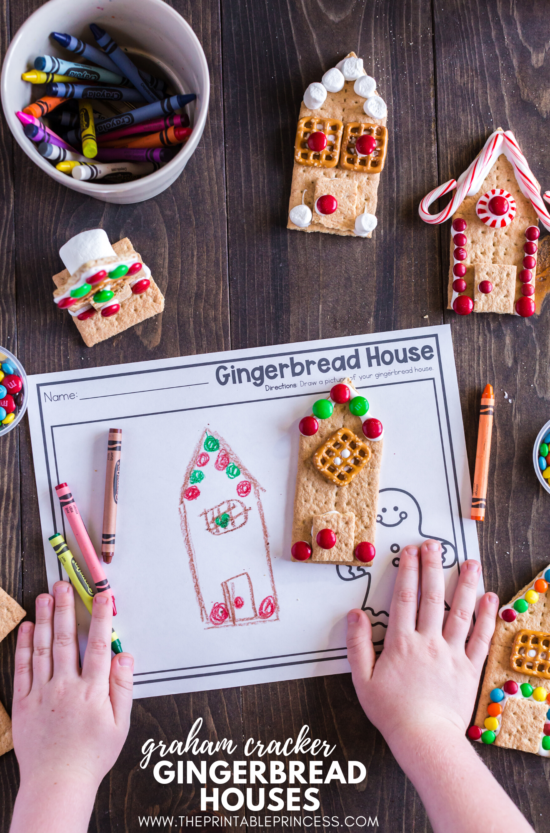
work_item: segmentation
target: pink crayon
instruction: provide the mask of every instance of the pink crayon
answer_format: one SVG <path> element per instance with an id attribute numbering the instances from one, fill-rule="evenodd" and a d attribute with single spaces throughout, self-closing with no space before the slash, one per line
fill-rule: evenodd
<path id="1" fill-rule="evenodd" d="M 36 126 L 42 126 L 42 123 L 36 118 L 32 115 L 21 111 L 17 111 L 16 116 L 23 125 L 32 124 Z"/>
<path id="2" fill-rule="evenodd" d="M 55 487 L 64 514 L 67 519 L 90 572 L 97 592 L 106 592 L 111 596 L 113 605 L 113 615 L 117 615 L 115 599 L 100 561 L 96 553 L 74 499 L 66 482 Z"/>
<path id="3" fill-rule="evenodd" d="M 166 117 L 151 120 L 135 125 L 107 133 L 96 136 L 98 145 L 131 135 L 136 134 L 161 131 L 171 126 L 178 127 L 189 127 L 189 116 L 185 113 L 183 114 L 172 114 Z"/>

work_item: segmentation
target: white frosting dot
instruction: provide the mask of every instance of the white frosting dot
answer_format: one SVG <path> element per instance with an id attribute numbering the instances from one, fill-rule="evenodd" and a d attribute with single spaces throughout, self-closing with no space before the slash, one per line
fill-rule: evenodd
<path id="1" fill-rule="evenodd" d="M 322 84 L 328 91 L 334 93 L 338 92 L 343 88 L 345 81 L 343 74 L 337 67 L 335 67 L 328 70 L 322 77 Z"/>
<path id="2" fill-rule="evenodd" d="M 367 75 L 361 75 L 355 82 L 354 87 L 354 91 L 359 97 L 367 98 L 373 95 L 376 89 L 376 83 L 375 79 Z"/>
<path id="3" fill-rule="evenodd" d="M 341 465 L 342 461 L 343 460 L 339 457 L 335 457 L 333 461 L 336 466 L 337 466 Z"/>
<path id="4" fill-rule="evenodd" d="M 346 80 L 355 80 L 364 73 L 363 65 L 363 61 L 361 58 L 353 57 L 347 57 L 337 66 L 341 70 Z"/>
<path id="5" fill-rule="evenodd" d="M 363 108 L 365 113 L 373 118 L 382 119 L 387 115 L 387 107 L 383 99 L 377 95 L 371 95 L 365 102 Z"/>
<path id="6" fill-rule="evenodd" d="M 326 100 L 327 94 L 327 90 L 322 83 L 316 82 L 310 84 L 306 90 L 303 99 L 304 103 L 308 109 L 313 110 L 320 108 Z"/>
<path id="7" fill-rule="evenodd" d="M 304 204 L 299 204 L 292 208 L 289 213 L 289 218 L 293 224 L 301 228 L 306 228 L 311 224 L 312 218 L 312 213 L 310 207 Z"/>
<path id="8" fill-rule="evenodd" d="M 349 458 L 351 454 L 351 453 L 349 450 L 349 449 L 344 448 L 341 453 L 341 457 L 345 459 Z"/>
<path id="9" fill-rule="evenodd" d="M 376 228 L 377 224 L 377 220 L 376 216 L 366 212 L 357 216 L 355 222 L 355 234 L 358 236 L 364 237 Z"/>

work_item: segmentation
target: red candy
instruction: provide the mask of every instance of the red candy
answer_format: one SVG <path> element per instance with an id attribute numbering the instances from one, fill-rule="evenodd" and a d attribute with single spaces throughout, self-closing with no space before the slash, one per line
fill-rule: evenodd
<path id="1" fill-rule="evenodd" d="M 510 623 L 514 621 L 517 617 L 517 612 L 513 608 L 509 608 L 502 611 L 501 618 L 506 622 Z"/>
<path id="2" fill-rule="evenodd" d="M 535 303 L 533 299 L 529 297 L 521 297 L 516 303 L 516 312 L 522 317 L 528 317 L 532 316 L 535 312 Z"/>
<path id="3" fill-rule="evenodd" d="M 184 491 L 183 496 L 185 499 L 190 501 L 198 498 L 200 494 L 200 490 L 195 486 L 192 486 Z"/>
<path id="4" fill-rule="evenodd" d="M 467 252 L 465 248 L 459 247 L 454 249 L 453 255 L 455 259 L 459 261 L 463 261 L 465 260 L 467 256 Z"/>
<path id="5" fill-rule="evenodd" d="M 495 196 L 490 199 L 488 206 L 488 210 L 493 214 L 498 216 L 502 216 L 506 214 L 509 210 L 509 202 L 505 197 L 501 196 Z"/>
<path id="6" fill-rule="evenodd" d="M 373 418 L 369 418 L 364 421 L 362 425 L 362 429 L 364 434 L 368 439 L 375 440 L 381 436 L 383 432 L 383 426 L 380 420 Z"/>
<path id="7" fill-rule="evenodd" d="M 109 317 L 119 312 L 120 308 L 120 305 L 115 303 L 107 307 L 102 308 L 101 313 L 102 317 Z"/>
<path id="8" fill-rule="evenodd" d="M 549 724 L 548 722 L 544 724 L 543 731 L 546 736 L 550 735 L 550 722 Z"/>
<path id="9" fill-rule="evenodd" d="M 465 295 L 461 295 L 455 299 L 453 305 L 453 309 L 457 314 L 462 315 L 466 315 L 470 314 L 473 310 L 473 300 L 469 296 Z"/>
<path id="10" fill-rule="evenodd" d="M 467 734 L 471 740 L 480 740 L 482 733 L 482 729 L 475 725 L 468 728 Z"/>
<path id="11" fill-rule="evenodd" d="M 365 134 L 357 138 L 356 145 L 356 149 L 359 154 L 366 155 L 370 155 L 374 150 L 376 146 L 376 141 L 374 137 L 367 134 Z"/>
<path id="12" fill-rule="evenodd" d="M 328 528 L 320 530 L 316 537 L 316 541 L 319 547 L 327 550 L 333 548 L 336 544 L 337 539 L 334 531 Z"/>
<path id="13" fill-rule="evenodd" d="M 540 236 L 540 231 L 538 227 L 534 226 L 531 226 L 526 229 L 525 235 L 528 241 L 532 241 L 537 240 Z"/>
<path id="14" fill-rule="evenodd" d="M 215 465 L 216 470 L 220 471 L 224 471 L 230 463 L 230 459 L 228 454 L 226 450 L 221 449 L 218 454 L 217 458 L 214 465 Z"/>
<path id="15" fill-rule="evenodd" d="M 465 234 L 461 233 L 458 233 L 454 235 L 453 240 L 455 246 L 457 246 L 461 247 L 466 246 L 467 242 L 467 238 Z"/>
<path id="16" fill-rule="evenodd" d="M 138 295 L 143 293 L 149 288 L 150 284 L 150 280 L 145 278 L 138 281 L 131 286 L 132 293 Z"/>
<path id="17" fill-rule="evenodd" d="M 491 282 L 487 280 L 485 280 L 480 282 L 479 287 L 478 287 L 480 292 L 484 294 L 490 294 L 493 290 L 493 286 Z"/>
<path id="18" fill-rule="evenodd" d="M 9 394 L 1 400 L 0 398 L 0 407 L 4 408 L 7 414 L 14 412 L 16 408 L 15 402 L 12 396 Z"/>
<path id="19" fill-rule="evenodd" d="M 96 310 L 92 307 L 75 316 L 81 321 L 86 320 L 92 317 L 96 314 Z"/>
<path id="20" fill-rule="evenodd" d="M 142 268 L 143 264 L 139 261 L 134 263 L 129 267 L 127 274 L 127 276 L 131 276 L 138 273 Z"/>
<path id="21" fill-rule="evenodd" d="M 298 541 L 292 546 L 291 550 L 292 556 L 295 560 L 302 561 L 308 560 L 311 556 L 312 550 L 311 546 L 307 543 L 303 541 Z"/>
<path id="22" fill-rule="evenodd" d="M 538 247 L 536 243 L 534 242 L 526 242 L 524 245 L 524 252 L 528 255 L 533 255 L 537 253 Z"/>
<path id="23" fill-rule="evenodd" d="M 521 287 L 521 291 L 523 296 L 532 296 L 535 292 L 535 288 L 533 284 L 529 283 L 530 284 L 525 284 Z"/>
<path id="24" fill-rule="evenodd" d="M 452 285 L 455 292 L 461 293 L 465 291 L 467 287 L 466 281 L 460 278 L 459 278 L 455 280 L 454 280 Z"/>
<path id="25" fill-rule="evenodd" d="M 516 695 L 519 689 L 518 683 L 512 680 L 508 680 L 503 687 L 505 693 L 509 695 Z"/>
<path id="26" fill-rule="evenodd" d="M 351 397 L 351 393 L 349 387 L 345 384 L 337 384 L 331 389 L 330 394 L 333 401 L 338 404 L 344 404 L 349 401 Z"/>
<path id="27" fill-rule="evenodd" d="M 453 275 L 458 278 L 463 278 L 466 274 L 467 268 L 463 263 L 458 263 L 453 266 Z"/>
<path id="28" fill-rule="evenodd" d="M 311 133 L 307 140 L 308 147 L 311 151 L 319 153 L 325 149 L 327 145 L 327 138 L 325 134 L 319 130 L 315 132 Z"/>
<path id="29" fill-rule="evenodd" d="M 22 380 L 18 375 L 5 375 L 1 383 L 6 388 L 9 394 L 16 394 L 21 390 L 23 385 Z"/>
<path id="30" fill-rule="evenodd" d="M 62 300 L 58 303 L 58 308 L 60 309 L 64 309 L 69 307 L 76 303 L 78 299 L 69 297 Z"/>
<path id="31" fill-rule="evenodd" d="M 244 601 L 241 596 L 237 596 L 234 600 L 234 606 L 238 609 L 242 608 L 244 605 Z"/>
<path id="32" fill-rule="evenodd" d="M 531 271 L 526 269 L 523 270 L 519 272 L 519 280 L 523 283 L 529 283 L 532 279 L 533 276 Z"/>
<path id="33" fill-rule="evenodd" d="M 210 619 L 211 623 L 215 625 L 222 624 L 229 617 L 229 613 L 225 604 L 223 603 L 216 603 L 213 607 L 210 614 Z"/>
<path id="34" fill-rule="evenodd" d="M 536 259 L 532 256 L 528 255 L 524 257 L 523 262 L 523 267 L 526 269 L 534 269 L 536 266 Z"/>
<path id="35" fill-rule="evenodd" d="M 302 419 L 299 424 L 299 430 L 302 435 L 307 436 L 312 436 L 318 431 L 319 425 L 318 421 L 315 417 L 311 416 L 307 416 Z"/>
<path id="36" fill-rule="evenodd" d="M 453 222 L 452 224 L 453 230 L 458 232 L 462 232 L 466 229 L 467 225 L 466 221 L 465 220 L 460 218 L 456 218 Z"/>
<path id="37" fill-rule="evenodd" d="M 239 482 L 236 489 L 237 493 L 240 497 L 246 497 L 250 492 L 252 487 L 249 481 L 244 480 L 244 481 Z"/>
<path id="38" fill-rule="evenodd" d="M 367 563 L 373 560 L 375 556 L 376 552 L 375 547 L 371 543 L 367 542 L 360 542 L 355 549 L 355 558 L 363 563 Z"/>
<path id="39" fill-rule="evenodd" d="M 335 197 L 331 195 L 322 195 L 316 202 L 316 210 L 320 213 L 326 215 L 332 214 L 336 211 L 338 207 L 338 203 Z"/>
<path id="40" fill-rule="evenodd" d="M 209 454 L 205 452 L 204 452 L 200 454 L 199 455 L 196 461 L 196 465 L 200 467 L 204 467 L 209 462 L 210 458 Z"/>
<path id="41" fill-rule="evenodd" d="M 88 278 L 86 282 L 91 285 L 94 285 L 106 279 L 107 275 L 106 270 L 102 270 L 92 276 L 92 277 Z"/>

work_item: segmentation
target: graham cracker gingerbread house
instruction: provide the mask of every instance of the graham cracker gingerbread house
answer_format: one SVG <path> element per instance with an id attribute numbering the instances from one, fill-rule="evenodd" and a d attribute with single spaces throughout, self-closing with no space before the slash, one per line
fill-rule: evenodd
<path id="1" fill-rule="evenodd" d="M 278 620 L 279 612 L 276 589 L 272 569 L 267 528 L 261 498 L 262 488 L 220 435 L 210 430 L 205 430 L 194 450 L 186 471 L 180 501 L 181 528 L 188 556 L 193 585 L 203 623 L 209 628 L 246 625 Z"/>
<path id="2" fill-rule="evenodd" d="M 103 229 L 93 229 L 74 236 L 61 248 L 59 254 L 65 265 L 66 269 L 52 277 L 57 288 L 54 292 L 54 301 L 59 309 L 67 309 L 87 346 L 92 346 L 121 332 L 163 311 L 164 307 L 164 297 L 152 277 L 150 271 L 126 237 L 111 246 L 107 235 Z"/>
<path id="3" fill-rule="evenodd" d="M 370 238 L 377 224 L 376 211 L 379 179 L 387 158 L 388 134 L 386 126 L 387 106 L 376 90 L 376 81 L 365 73 L 362 60 L 352 52 L 324 74 L 321 81 L 310 84 L 305 92 L 300 111 L 294 150 L 294 163 L 287 228 L 295 230 Z"/>
<path id="4" fill-rule="evenodd" d="M 468 731 L 469 738 L 485 743 L 534 753 L 550 758 L 550 564 L 526 587 L 500 609 L 490 649 L 475 721 Z"/>
<path id="5" fill-rule="evenodd" d="M 375 556 L 375 534 L 383 440 L 383 426 L 379 420 L 371 416 L 365 418 L 369 410 L 369 404 L 365 397 L 358 394 L 349 378 L 331 388 L 330 397 L 314 402 L 312 416 L 304 417 L 299 423 L 300 440 L 294 508 L 291 560 L 358 566 L 371 565 Z"/>
<path id="6" fill-rule="evenodd" d="M 480 153 L 457 181 L 452 180 L 431 191 L 421 202 L 419 208 L 420 217 L 428 224 L 439 224 L 452 219 L 451 258 L 447 306 L 462 316 L 477 312 L 505 313 L 528 317 L 535 313 L 534 293 L 539 231 L 538 220 L 550 231 L 550 216 L 544 204 L 539 183 L 534 176 L 512 132 L 498 128 L 488 139 Z M 457 189 L 448 206 L 435 215 L 429 214 L 429 207 L 436 200 Z M 550 193 L 546 192 L 543 199 L 550 200 Z"/>

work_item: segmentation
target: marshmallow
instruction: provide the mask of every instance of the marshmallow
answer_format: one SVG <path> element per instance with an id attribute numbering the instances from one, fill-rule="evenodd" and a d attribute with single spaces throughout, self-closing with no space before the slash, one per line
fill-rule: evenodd
<path id="1" fill-rule="evenodd" d="M 355 232 L 356 236 L 365 237 L 377 227 L 377 220 L 376 216 L 366 212 L 357 216 L 355 222 Z"/>
<path id="2" fill-rule="evenodd" d="M 363 106 L 364 112 L 369 116 L 376 119 L 383 119 L 387 114 L 387 107 L 383 99 L 377 95 L 371 95 L 365 102 Z"/>
<path id="3" fill-rule="evenodd" d="M 59 255 L 70 275 L 74 275 L 77 270 L 84 264 L 90 261 L 101 258 L 110 257 L 116 258 L 117 256 L 110 243 L 106 232 L 102 229 L 94 229 L 79 233 L 70 239 L 59 251 Z"/>
<path id="4" fill-rule="evenodd" d="M 344 87 L 345 81 L 343 74 L 337 67 L 335 67 L 328 70 L 322 77 L 322 83 L 328 92 L 335 93 L 340 91 Z"/>
<path id="5" fill-rule="evenodd" d="M 292 223 L 300 228 L 306 228 L 312 223 L 312 213 L 310 208 L 304 204 L 299 204 L 292 208 L 289 213 L 289 218 Z"/>
<path id="6" fill-rule="evenodd" d="M 354 87 L 354 91 L 359 97 L 368 98 L 375 93 L 376 85 L 375 79 L 367 75 L 361 75 L 355 82 Z"/>
<path id="7" fill-rule="evenodd" d="M 342 72 L 345 79 L 349 81 L 358 79 L 364 72 L 363 65 L 363 61 L 361 58 L 351 57 L 347 57 L 337 66 Z"/>
<path id="8" fill-rule="evenodd" d="M 305 105 L 308 109 L 313 110 L 320 108 L 326 100 L 327 94 L 326 88 L 320 82 L 314 82 L 308 86 L 304 94 L 303 100 Z"/>

